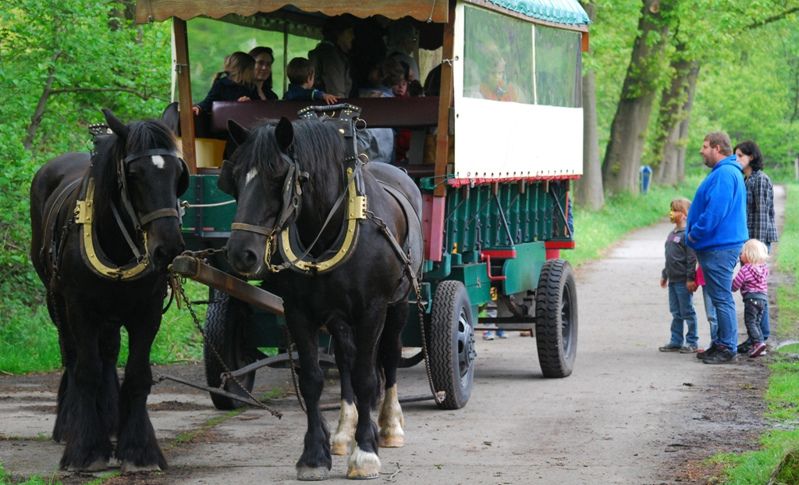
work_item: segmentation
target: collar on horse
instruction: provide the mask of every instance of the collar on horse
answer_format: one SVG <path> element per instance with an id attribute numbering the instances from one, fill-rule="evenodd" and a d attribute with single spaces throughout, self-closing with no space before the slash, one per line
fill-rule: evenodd
<path id="1" fill-rule="evenodd" d="M 81 255 L 84 262 L 97 276 L 117 281 L 128 281 L 143 276 L 147 269 L 151 267 L 147 251 L 147 234 L 142 226 L 157 219 L 167 217 L 176 217 L 181 221 L 181 217 L 177 208 L 163 208 L 141 215 L 133 207 L 129 197 L 126 179 L 126 164 L 134 160 L 145 157 L 159 155 L 171 156 L 180 159 L 180 155 L 172 150 L 158 148 L 130 154 L 116 162 L 116 168 L 120 197 L 123 208 L 134 227 L 135 235 L 132 235 L 124 223 L 114 202 L 110 204 L 115 220 L 134 257 L 132 261 L 122 266 L 116 265 L 108 259 L 99 244 L 94 225 L 94 193 L 95 187 L 94 178 L 87 175 L 83 180 L 74 212 L 74 221 L 79 227 Z M 104 125 L 92 125 L 89 132 L 96 136 L 109 133 Z M 140 240 L 140 245 L 135 242 Z"/>
<path id="2" fill-rule="evenodd" d="M 231 229 L 253 232 L 266 236 L 264 262 L 269 271 L 278 272 L 289 268 L 302 273 L 311 274 L 324 273 L 332 270 L 347 260 L 351 255 L 357 245 L 359 229 L 359 221 L 366 218 L 367 202 L 361 169 L 365 163 L 366 154 L 357 154 L 356 125 L 359 119 L 360 108 L 347 104 L 324 107 L 308 107 L 297 113 L 301 119 L 319 118 L 323 121 L 332 120 L 342 124 L 341 133 L 352 143 L 351 155 L 342 161 L 342 168 L 346 179 L 344 190 L 338 197 L 314 240 L 306 249 L 303 245 L 297 233 L 296 223 L 301 205 L 302 183 L 308 179 L 308 173 L 301 170 L 291 151 L 286 154 L 281 154 L 289 167 L 283 186 L 281 211 L 273 228 L 266 228 L 243 223 L 232 223 Z M 347 203 L 344 221 L 332 247 L 326 250 L 317 258 L 311 257 L 311 252 L 346 197 Z M 284 262 L 275 266 L 270 262 L 275 251 L 279 251 L 280 255 Z M 331 117 L 326 114 L 338 111 L 338 117 Z"/>

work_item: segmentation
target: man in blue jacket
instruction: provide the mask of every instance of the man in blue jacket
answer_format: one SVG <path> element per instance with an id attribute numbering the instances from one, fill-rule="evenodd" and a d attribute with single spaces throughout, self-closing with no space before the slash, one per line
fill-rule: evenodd
<path id="1" fill-rule="evenodd" d="M 720 364 L 730 362 L 735 358 L 737 349 L 737 316 L 731 288 L 734 268 L 738 260 L 743 243 L 749 238 L 746 220 L 746 189 L 741 168 L 732 152 L 729 137 L 723 132 L 713 132 L 705 137 L 700 154 L 711 171 L 698 188 L 688 214 L 686 232 L 688 245 L 694 249 L 705 276 L 706 288 L 717 311 L 718 321 L 718 340 L 698 356 L 707 364 Z"/>

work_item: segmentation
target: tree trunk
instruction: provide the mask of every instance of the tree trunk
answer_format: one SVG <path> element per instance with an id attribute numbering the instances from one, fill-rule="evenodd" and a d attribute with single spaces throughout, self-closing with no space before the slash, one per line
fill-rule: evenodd
<path id="1" fill-rule="evenodd" d="M 604 194 L 599 150 L 596 105 L 596 93 L 595 72 L 586 70 L 582 78 L 582 101 L 584 117 L 583 154 L 583 174 L 576 184 L 576 193 L 575 202 L 579 205 L 586 207 L 592 210 L 598 210 L 604 206 Z M 591 19 L 595 18 L 595 5 L 590 2 L 582 2 L 583 6 Z"/>
<path id="2" fill-rule="evenodd" d="M 685 58 L 686 46 L 683 42 L 676 46 L 676 50 L 672 59 L 670 69 L 672 76 L 669 84 L 662 92 L 657 125 L 657 134 L 652 148 L 653 162 L 656 166 L 655 181 L 660 184 L 672 185 L 677 183 L 679 178 L 678 163 L 678 148 L 682 141 L 680 137 L 680 126 L 686 115 L 685 109 L 688 99 L 688 94 L 691 74 L 693 70 L 697 69 L 697 63 Z"/>
<path id="3" fill-rule="evenodd" d="M 56 67 L 56 63 L 62 53 L 60 50 L 55 52 L 51 60 L 51 64 L 48 70 L 48 76 L 46 82 L 34 113 L 31 118 L 31 122 L 26 131 L 26 136 L 23 142 L 24 148 L 28 150 L 32 148 L 36 133 L 40 125 L 52 90 L 52 86 L 55 78 Z"/>
<path id="4" fill-rule="evenodd" d="M 666 149 L 674 149 L 677 153 L 677 182 L 684 182 L 685 176 L 686 143 L 689 133 L 690 118 L 700 68 L 699 62 L 694 62 L 688 79 L 687 98 L 683 110 L 683 115 L 679 130 L 679 141 L 675 146 Z"/>
<path id="5" fill-rule="evenodd" d="M 649 121 L 653 107 L 668 29 L 668 14 L 676 0 L 644 0 L 641 16 L 639 20 L 639 33 L 635 41 L 617 110 L 612 123 L 610 137 L 603 164 L 603 175 L 606 187 L 613 192 L 629 191 L 636 194 L 639 189 L 637 181 Z"/>

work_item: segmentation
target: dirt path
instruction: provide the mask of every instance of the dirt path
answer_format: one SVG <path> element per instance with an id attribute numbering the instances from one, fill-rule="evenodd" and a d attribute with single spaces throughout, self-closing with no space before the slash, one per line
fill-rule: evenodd
<path id="1" fill-rule="evenodd" d="M 705 483 L 699 461 L 719 450 L 736 451 L 753 447 L 762 428 L 762 394 L 766 384 L 766 360 L 740 359 L 735 365 L 705 366 L 691 354 L 663 354 L 656 349 L 668 340 L 669 317 L 666 291 L 658 286 L 665 237 L 670 227 L 664 223 L 632 233 L 603 259 L 578 270 L 579 315 L 580 319 L 578 355 L 574 375 L 563 380 L 542 379 L 533 339 L 513 334 L 506 340 L 477 343 L 478 357 L 474 391 L 466 408 L 456 411 L 440 411 L 429 401 L 404 405 L 407 443 L 403 449 L 381 449 L 383 473 L 378 481 L 414 485 L 421 483 L 551 484 L 618 483 L 626 484 Z M 291 394 L 288 370 L 267 370 L 259 372 L 255 390 L 282 394 L 271 404 L 285 414 L 281 421 L 260 410 L 250 410 L 205 429 L 203 424 L 225 415 L 213 408 L 206 394 L 181 385 L 157 384 L 149 401 L 153 423 L 171 466 L 165 473 L 113 479 L 108 483 L 211 484 L 287 483 L 295 480 L 294 464 L 301 451 L 305 418 Z M 49 477 L 56 472 L 62 446 L 47 440 L 52 427 L 57 376 L 0 377 L 0 462 L 14 476 L 36 474 Z M 422 366 L 400 370 L 401 395 L 415 395 L 428 391 Z M 199 364 L 155 369 L 200 381 L 204 380 Z M 345 483 L 346 458 L 334 457 L 330 483 Z M 708 330 L 700 297 L 695 302 L 700 319 L 700 344 L 708 344 Z M 92 476 L 59 475 L 65 483 L 86 483 Z M 335 400 L 336 381 L 326 382 L 326 399 Z M 324 413 L 334 427 L 337 412 Z"/>

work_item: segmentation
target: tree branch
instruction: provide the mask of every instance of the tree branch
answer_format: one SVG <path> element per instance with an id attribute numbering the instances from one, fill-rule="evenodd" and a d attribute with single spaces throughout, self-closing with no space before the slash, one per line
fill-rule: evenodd
<path id="1" fill-rule="evenodd" d="M 111 88 L 93 88 L 73 87 L 71 88 L 61 88 L 52 90 L 51 94 L 75 93 L 84 92 L 124 92 L 133 94 L 145 100 L 152 98 L 153 96 L 149 94 L 140 92 L 134 89 L 121 87 Z"/>
<path id="2" fill-rule="evenodd" d="M 746 26 L 745 29 L 753 29 L 758 28 L 777 21 L 781 20 L 791 14 L 799 11 L 799 5 L 788 9 L 780 13 L 764 19 L 753 23 Z"/>

